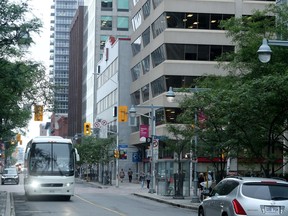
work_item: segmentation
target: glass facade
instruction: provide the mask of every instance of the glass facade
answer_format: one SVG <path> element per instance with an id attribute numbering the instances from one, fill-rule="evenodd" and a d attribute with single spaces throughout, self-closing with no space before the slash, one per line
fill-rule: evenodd
<path id="1" fill-rule="evenodd" d="M 73 18 L 78 7 L 78 0 L 55 0 L 55 12 L 53 17 L 55 25 L 54 26 L 54 42 L 53 46 L 54 56 L 53 63 L 54 69 L 52 81 L 56 87 L 54 98 L 55 98 L 55 114 L 68 114 L 68 78 L 69 70 L 68 72 L 69 66 L 69 37 L 70 25 Z"/>

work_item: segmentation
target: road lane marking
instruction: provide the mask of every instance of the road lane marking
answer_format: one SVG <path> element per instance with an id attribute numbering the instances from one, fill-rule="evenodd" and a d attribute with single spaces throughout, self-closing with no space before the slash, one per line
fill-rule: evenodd
<path id="1" fill-rule="evenodd" d="M 95 206 L 102 209 L 106 210 L 110 212 L 112 212 L 118 215 L 123 216 L 127 216 L 127 215 L 114 210 L 103 206 L 101 205 L 95 204 L 97 203 L 90 202 L 90 201 L 83 198 L 77 195 L 73 195 L 76 197 L 82 200 L 83 201 Z"/>

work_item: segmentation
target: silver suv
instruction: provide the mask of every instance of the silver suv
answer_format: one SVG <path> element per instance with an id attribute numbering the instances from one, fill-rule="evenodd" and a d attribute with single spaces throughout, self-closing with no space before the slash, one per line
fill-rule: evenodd
<path id="1" fill-rule="evenodd" d="M 288 182 L 281 180 L 270 178 L 246 177 L 228 177 L 219 182 L 210 193 L 205 193 L 203 194 L 209 197 L 202 201 L 198 209 L 198 216 L 237 216 L 241 215 L 250 216 L 288 216 Z"/>
<path id="2" fill-rule="evenodd" d="M 19 175 L 16 169 L 17 168 L 5 168 L 1 176 L 1 184 L 3 185 L 5 183 L 12 183 L 19 184 Z"/>

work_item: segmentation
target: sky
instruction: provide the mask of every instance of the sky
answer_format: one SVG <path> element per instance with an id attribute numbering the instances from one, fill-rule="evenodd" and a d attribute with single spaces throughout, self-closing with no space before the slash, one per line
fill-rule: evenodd
<path id="1" fill-rule="evenodd" d="M 35 16 L 42 20 L 43 24 L 42 32 L 38 35 L 33 35 L 33 38 L 35 42 L 29 49 L 30 57 L 31 58 L 42 63 L 46 68 L 47 74 L 49 73 L 49 63 L 50 52 L 49 54 L 50 46 L 50 15 L 51 11 L 50 7 L 51 7 L 52 0 L 30 0 L 29 4 L 32 9 Z M 48 121 L 49 114 L 48 113 L 44 113 L 44 121 L 42 122 L 35 122 L 32 118 L 31 120 L 28 127 L 28 133 L 26 137 L 28 140 L 34 137 L 39 135 L 40 130 L 39 128 L 39 124 L 43 123 L 47 121 Z"/>

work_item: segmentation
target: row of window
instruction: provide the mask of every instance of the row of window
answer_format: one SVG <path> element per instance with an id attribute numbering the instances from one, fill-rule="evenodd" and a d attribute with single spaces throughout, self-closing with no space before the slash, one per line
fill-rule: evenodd
<path id="1" fill-rule="evenodd" d="M 128 31 L 129 29 L 129 17 L 123 16 L 119 16 L 118 15 L 117 20 L 114 21 L 115 24 L 116 22 L 116 27 L 118 31 Z M 112 16 L 101 16 L 101 30 L 112 30 L 113 26 L 113 18 Z"/>
<path id="2" fill-rule="evenodd" d="M 210 61 L 215 61 L 217 57 L 221 56 L 223 53 L 230 52 L 234 52 L 234 46 L 214 45 L 209 45 L 187 44 L 167 44 L 162 45 L 155 50 L 151 54 L 151 62 L 153 68 L 157 66 L 166 60 L 187 60 Z M 132 80 L 134 81 L 138 79 L 142 75 L 150 71 L 150 59 L 148 55 L 139 63 L 132 68 L 131 71 Z"/>
<path id="3" fill-rule="evenodd" d="M 212 14 L 188 13 L 184 13 L 166 12 L 161 15 L 158 19 L 153 22 L 151 26 L 153 38 L 156 38 L 160 34 L 167 28 L 191 28 L 196 29 L 194 28 L 201 29 L 220 29 L 219 23 L 223 20 L 230 19 L 234 15 L 224 14 Z M 133 56 L 137 54 L 145 47 L 150 43 L 150 26 L 131 44 Z"/>
<path id="4" fill-rule="evenodd" d="M 117 97 L 117 89 L 115 90 L 109 94 L 100 101 L 97 104 L 97 114 L 98 114 L 104 111 L 117 103 L 118 98 Z"/>
<path id="5" fill-rule="evenodd" d="M 143 21 L 144 20 L 150 15 L 151 9 L 151 0 L 147 0 L 140 10 L 135 14 L 131 21 L 132 23 L 132 27 L 133 31 L 137 31 L 135 30 L 141 25 Z M 154 10 L 160 3 L 162 3 L 163 0 L 152 0 Z M 135 3 L 136 4 L 138 1 Z M 143 15 L 143 19 L 142 18 Z"/>
<path id="6" fill-rule="evenodd" d="M 117 3 L 117 11 L 129 11 L 129 1 L 131 0 L 118 0 Z M 101 0 L 101 10 L 104 11 L 112 11 L 113 9 L 113 0 Z"/>
<path id="7" fill-rule="evenodd" d="M 99 75 L 97 78 L 98 85 L 97 85 L 99 89 L 103 84 L 104 84 L 114 75 L 118 72 L 118 58 L 117 58 L 104 70 L 106 71 L 104 71 L 100 74 Z"/>
<path id="8" fill-rule="evenodd" d="M 132 104 L 138 105 L 146 101 L 163 93 L 168 91 L 169 87 L 172 86 L 176 88 L 194 88 L 196 84 L 196 79 L 199 77 L 195 76 L 179 76 L 173 75 L 175 76 L 163 76 L 144 86 L 140 89 L 133 93 L 131 95 Z M 150 95 L 151 92 L 151 97 Z"/>

